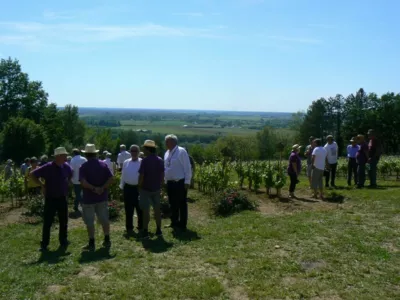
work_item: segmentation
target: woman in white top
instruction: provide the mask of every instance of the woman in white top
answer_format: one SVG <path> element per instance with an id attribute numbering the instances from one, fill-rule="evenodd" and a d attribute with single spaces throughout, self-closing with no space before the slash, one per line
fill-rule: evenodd
<path id="1" fill-rule="evenodd" d="M 115 173 L 115 164 L 111 159 L 112 154 L 109 152 L 104 152 L 105 158 L 105 160 L 103 161 L 108 167 L 112 174 L 113 176 Z"/>
<path id="2" fill-rule="evenodd" d="M 312 164 L 311 183 L 311 187 L 314 193 L 312 197 L 317 198 L 318 196 L 318 189 L 320 192 L 320 198 L 323 199 L 323 178 L 325 167 L 327 163 L 327 153 L 326 148 L 322 147 L 322 143 L 320 139 L 314 140 L 315 147 L 312 153 Z"/>

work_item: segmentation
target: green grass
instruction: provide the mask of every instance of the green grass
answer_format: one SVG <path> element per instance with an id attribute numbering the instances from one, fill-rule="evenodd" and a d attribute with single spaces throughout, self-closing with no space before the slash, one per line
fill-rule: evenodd
<path id="1" fill-rule="evenodd" d="M 209 216 L 207 198 L 192 190 L 191 197 L 196 201 L 190 204 L 190 231 L 182 235 L 175 235 L 169 230 L 164 230 L 164 240 L 153 239 L 146 243 L 133 239 L 128 240 L 123 237 L 124 225 L 123 218 L 112 224 L 112 238 L 113 244 L 110 254 L 100 249 L 90 256 L 79 249 L 87 240 L 82 220 L 72 220 L 69 235 L 72 243 L 66 253 L 57 252 L 57 232 L 53 229 L 50 254 L 42 256 L 37 251 L 42 226 L 19 223 L 1 227 L 0 294 L 2 299 L 221 299 L 399 299 L 400 230 L 400 184 L 384 182 L 385 188 L 376 190 L 356 190 L 340 189 L 336 191 L 346 198 L 343 204 L 323 202 L 310 203 L 304 178 L 298 195 L 305 199 L 291 202 L 281 202 L 276 199 L 267 199 L 265 194 L 249 195 L 260 200 L 260 212 L 246 212 L 226 218 L 214 218 Z M 102 234 L 98 233 L 97 245 L 101 243 Z"/>

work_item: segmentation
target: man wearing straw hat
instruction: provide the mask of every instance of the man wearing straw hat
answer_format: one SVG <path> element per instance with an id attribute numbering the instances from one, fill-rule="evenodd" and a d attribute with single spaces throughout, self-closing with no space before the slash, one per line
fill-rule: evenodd
<path id="1" fill-rule="evenodd" d="M 50 240 L 50 231 L 57 211 L 59 222 L 59 241 L 61 247 L 67 247 L 69 243 L 67 238 L 68 218 L 68 202 L 67 198 L 69 190 L 69 183 L 72 177 L 73 172 L 70 166 L 66 162 L 66 158 L 68 154 L 64 147 L 55 148 L 54 155 L 54 161 L 47 163 L 31 172 L 31 177 L 34 183 L 41 186 L 45 197 L 43 224 L 42 238 L 40 251 L 46 251 Z M 43 178 L 45 181 L 44 185 L 38 178 Z"/>
<path id="2" fill-rule="evenodd" d="M 139 171 L 140 177 L 139 176 L 140 198 L 139 202 L 143 215 L 143 238 L 149 238 L 148 230 L 148 226 L 150 218 L 150 206 L 153 207 L 156 224 L 156 236 L 162 236 L 161 225 L 161 216 L 160 197 L 161 189 L 164 178 L 164 162 L 156 153 L 156 145 L 154 141 L 150 140 L 146 140 L 143 146 L 145 154 L 145 158 L 142 160 Z"/>
<path id="3" fill-rule="evenodd" d="M 89 239 L 89 243 L 84 248 L 84 250 L 95 251 L 95 226 L 94 228 L 95 215 L 102 226 L 104 234 L 104 239 L 103 246 L 106 248 L 111 248 L 110 233 L 109 214 L 108 209 L 108 189 L 113 180 L 113 176 L 107 165 L 97 157 L 99 150 L 96 150 L 95 144 L 87 144 L 82 152 L 84 153 L 88 161 L 83 164 L 80 169 L 79 179 L 83 188 L 83 196 L 82 203 L 83 219 L 87 228 Z"/>

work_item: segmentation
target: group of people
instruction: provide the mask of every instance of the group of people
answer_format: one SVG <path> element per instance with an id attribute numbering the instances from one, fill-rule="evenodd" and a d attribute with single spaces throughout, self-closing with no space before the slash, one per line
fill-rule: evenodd
<path id="1" fill-rule="evenodd" d="M 162 236 L 161 221 L 160 199 L 161 189 L 166 185 L 171 211 L 171 224 L 165 226 L 184 231 L 187 227 L 188 214 L 187 193 L 192 177 L 192 168 L 187 151 L 178 145 L 178 138 L 174 135 L 169 135 L 164 138 L 167 150 L 163 159 L 157 156 L 157 146 L 153 140 L 146 140 L 140 153 L 140 146 L 132 145 L 127 152 L 125 146 L 121 144 L 121 151 L 117 158 L 117 167 L 98 157 L 99 150 L 92 144 L 87 144 L 84 150 L 73 149 L 70 162 L 65 147 L 56 148 L 54 152 L 54 160 L 39 166 L 33 161 L 27 169 L 29 180 L 36 188 L 36 192 L 41 190 L 45 196 L 43 229 L 40 251 L 47 251 L 50 239 L 50 232 L 56 212 L 59 220 L 59 242 L 61 247 L 67 247 L 69 243 L 68 238 L 68 199 L 69 184 L 73 183 L 75 194 L 74 208 L 77 212 L 81 206 L 83 219 L 87 229 L 89 240 L 84 249 L 90 251 L 95 250 L 95 231 L 94 222 L 96 216 L 103 229 L 104 236 L 103 247 L 109 248 L 111 244 L 109 215 L 108 211 L 109 187 L 113 182 L 115 172 L 121 172 L 120 187 L 123 191 L 126 222 L 126 234 L 131 236 L 134 232 L 134 224 L 133 219 L 135 211 L 137 216 L 137 229 L 142 239 L 149 239 L 148 227 L 150 218 L 150 208 L 153 207 L 156 226 L 156 236 Z"/>
<path id="2" fill-rule="evenodd" d="M 310 187 L 313 191 L 313 197 L 324 199 L 324 184 L 323 179 L 325 176 L 325 188 L 336 187 L 335 181 L 339 156 L 339 151 L 338 146 L 332 135 L 328 135 L 326 144 L 322 146 L 322 140 L 311 136 L 309 140 L 310 144 L 306 148 L 304 154 L 307 160 L 307 176 L 309 181 Z M 350 143 L 347 147 L 347 155 L 348 169 L 347 180 L 348 186 L 351 186 L 354 179 L 354 185 L 358 188 L 364 188 L 366 180 L 366 165 L 369 164 L 369 171 L 368 171 L 370 183 L 368 187 L 373 188 L 377 187 L 377 165 L 382 154 L 382 146 L 380 142 L 376 137 L 374 130 L 370 129 L 368 132 L 369 143 L 366 142 L 365 136 L 360 134 L 355 137 L 351 138 Z M 294 194 L 297 183 L 299 182 L 298 177 L 301 171 L 301 160 L 300 156 L 301 146 L 297 144 L 292 147 L 292 151 L 289 158 L 288 173 L 290 178 L 289 197 L 295 198 Z"/>

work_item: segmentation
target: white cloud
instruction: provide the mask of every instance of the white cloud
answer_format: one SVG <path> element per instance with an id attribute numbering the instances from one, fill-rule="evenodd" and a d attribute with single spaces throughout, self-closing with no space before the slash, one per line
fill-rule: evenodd
<path id="1" fill-rule="evenodd" d="M 138 25 L 94 25 L 75 23 L 63 23 L 53 24 L 33 22 L 0 22 L 0 28 L 2 32 L 8 32 L 0 36 L 0 44 L 13 45 L 24 45 L 28 46 L 44 44 L 48 45 L 61 44 L 66 42 L 73 43 L 90 43 L 103 42 L 144 37 L 183 37 L 216 38 L 223 38 L 219 33 L 218 28 L 200 28 L 178 27 L 165 26 L 151 23 Z"/>
<path id="2" fill-rule="evenodd" d="M 287 42 L 291 42 L 309 44 L 321 44 L 322 42 L 322 40 L 310 38 L 296 37 L 278 36 L 273 36 L 274 35 L 266 37 L 270 39 L 277 40 Z"/>
<path id="3" fill-rule="evenodd" d="M 187 12 L 185 13 L 174 13 L 173 15 L 181 16 L 194 17 L 203 17 L 204 15 L 203 13 L 199 12 Z"/>

